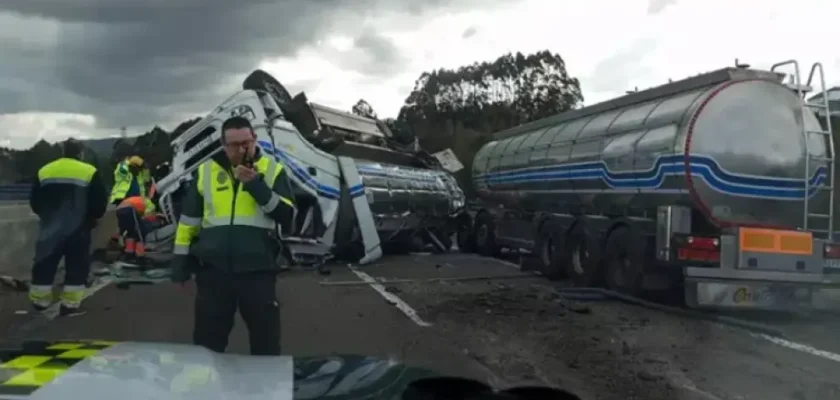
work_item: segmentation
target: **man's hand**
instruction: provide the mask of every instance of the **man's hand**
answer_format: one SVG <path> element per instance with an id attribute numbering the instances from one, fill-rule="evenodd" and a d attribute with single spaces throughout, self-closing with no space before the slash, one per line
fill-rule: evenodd
<path id="1" fill-rule="evenodd" d="M 174 283 L 178 283 L 183 285 L 187 283 L 187 282 L 191 280 L 191 273 L 184 268 L 175 268 L 171 271 L 170 280 Z"/>
<path id="2" fill-rule="evenodd" d="M 253 180 L 258 176 L 257 172 L 253 169 L 242 165 L 237 165 L 234 172 L 238 180 L 244 183 L 249 182 Z"/>
<path id="3" fill-rule="evenodd" d="M 184 284 L 190 280 L 192 275 L 191 271 L 188 267 L 189 260 L 188 256 L 175 256 L 175 258 L 171 261 L 169 265 L 170 269 L 170 280 L 174 283 Z"/>

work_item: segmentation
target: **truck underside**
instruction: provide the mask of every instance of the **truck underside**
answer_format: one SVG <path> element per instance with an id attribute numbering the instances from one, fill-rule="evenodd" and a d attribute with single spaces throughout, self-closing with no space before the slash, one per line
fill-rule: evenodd
<path id="1" fill-rule="evenodd" d="M 578 287 L 602 287 L 625 294 L 677 301 L 694 308 L 741 308 L 783 310 L 809 309 L 814 290 L 840 284 L 840 275 L 834 267 L 840 259 L 840 248 L 829 241 L 815 238 L 809 232 L 738 227 L 720 229 L 709 222 L 698 210 L 681 206 L 663 206 L 644 215 L 626 216 L 555 214 L 501 209 L 472 204 L 471 220 L 464 219 L 458 231 L 458 244 L 463 251 L 498 257 L 504 249 L 525 253 L 527 264 L 551 280 L 569 279 Z"/>

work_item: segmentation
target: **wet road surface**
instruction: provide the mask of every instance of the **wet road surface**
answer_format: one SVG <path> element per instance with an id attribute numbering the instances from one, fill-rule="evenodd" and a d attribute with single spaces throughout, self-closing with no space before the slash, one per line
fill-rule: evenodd
<path id="1" fill-rule="evenodd" d="M 786 341 L 733 327 L 610 301 L 577 302 L 561 298 L 554 289 L 556 284 L 536 276 L 527 276 L 509 263 L 456 253 L 444 255 L 415 255 L 386 258 L 373 265 L 355 268 L 338 265 L 327 278 L 314 272 L 295 271 L 283 274 L 278 284 L 282 313 L 284 352 L 296 356 L 347 353 L 392 357 L 413 364 L 434 368 L 443 373 L 474 378 L 499 387 L 529 384 L 558 386 L 577 393 L 585 399 L 763 399 L 840 399 L 840 322 L 835 318 L 801 320 L 775 319 L 763 321 L 784 333 Z M 169 283 L 121 290 L 112 285 L 104 285 L 86 301 L 87 315 L 51 318 L 28 311 L 25 294 L 0 288 L 0 330 L 7 342 L 29 339 L 99 339 L 190 343 L 192 292 Z M 248 353 L 247 334 L 240 318 L 230 339 L 229 352 Z M 467 277 L 495 277 L 503 279 L 456 280 Z M 381 279 L 398 280 L 394 283 L 375 283 Z"/>

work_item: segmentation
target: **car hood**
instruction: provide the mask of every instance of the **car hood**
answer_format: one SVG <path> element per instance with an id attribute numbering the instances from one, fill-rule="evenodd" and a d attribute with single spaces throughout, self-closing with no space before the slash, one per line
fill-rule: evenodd
<path id="1" fill-rule="evenodd" d="M 122 400 L 149 399 L 358 399 L 362 398 L 397 399 L 409 383 L 418 379 L 437 376 L 433 371 L 407 366 L 397 361 L 350 355 L 333 355 L 325 357 L 257 356 L 217 353 L 192 345 L 153 343 L 88 341 L 26 342 L 20 350 L 0 351 L 0 399 L 49 400 L 79 398 L 90 400 L 118 398 Z"/>

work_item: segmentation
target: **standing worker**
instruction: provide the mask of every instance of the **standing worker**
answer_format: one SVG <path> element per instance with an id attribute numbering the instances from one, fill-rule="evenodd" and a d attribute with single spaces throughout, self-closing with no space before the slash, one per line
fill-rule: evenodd
<path id="1" fill-rule="evenodd" d="M 175 260 L 172 281 L 183 283 L 189 280 L 193 271 L 196 275 L 195 320 L 193 338 L 194 343 L 217 352 L 224 352 L 228 343 L 228 337 L 233 327 L 237 306 L 248 328 L 251 355 L 280 355 L 280 313 L 275 286 L 279 269 L 276 259 L 281 250 L 277 224 L 290 224 L 295 211 L 290 183 L 282 165 L 270 155 L 261 154 L 256 145 L 256 136 L 249 121 L 241 117 L 231 117 L 223 123 L 221 140 L 225 150 L 199 166 L 197 176 L 187 192 L 176 233 L 174 253 L 179 256 Z M 194 271 L 188 266 L 197 264 L 201 266 Z M 189 256 L 194 256 L 196 260 L 189 261 Z"/>
<path id="2" fill-rule="evenodd" d="M 53 284 L 59 263 L 63 256 L 65 263 L 65 278 L 63 292 L 60 297 L 60 315 L 80 314 L 90 268 L 90 258 L 91 232 L 97 220 L 103 216 L 107 205 L 107 191 L 96 168 L 81 161 L 83 147 L 81 143 L 72 139 L 65 142 L 62 147 L 63 157 L 49 163 L 40 169 L 30 195 L 30 206 L 39 219 L 39 234 L 36 245 L 29 297 L 36 310 L 42 311 L 53 303 Z"/>

